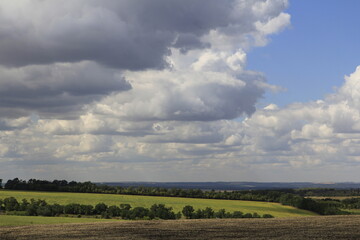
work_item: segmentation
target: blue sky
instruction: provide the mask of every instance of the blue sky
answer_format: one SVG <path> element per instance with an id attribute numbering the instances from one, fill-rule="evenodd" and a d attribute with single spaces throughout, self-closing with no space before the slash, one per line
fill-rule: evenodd
<path id="1" fill-rule="evenodd" d="M 272 102 L 280 106 L 296 102 L 300 102 L 321 99 L 326 95 L 334 91 L 333 87 L 339 87 L 344 82 L 343 77 L 353 72 L 357 65 L 359 65 L 360 47 L 360 31 L 358 25 L 360 21 L 360 1 L 356 0 L 292 0 L 287 11 L 291 16 L 291 26 L 284 31 L 271 37 L 270 43 L 264 47 L 256 48 L 251 51 L 248 55 L 248 68 L 264 72 L 269 83 L 285 87 L 287 91 L 275 94 L 268 93 L 263 103 Z"/>

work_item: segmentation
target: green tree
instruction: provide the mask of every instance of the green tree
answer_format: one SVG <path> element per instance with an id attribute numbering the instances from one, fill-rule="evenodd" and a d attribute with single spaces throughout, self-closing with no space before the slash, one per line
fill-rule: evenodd
<path id="1" fill-rule="evenodd" d="M 105 203 L 98 203 L 95 207 L 95 211 L 97 214 L 101 214 L 101 213 L 106 211 L 108 207 Z"/>
<path id="2" fill-rule="evenodd" d="M 164 204 L 155 204 L 151 206 L 150 211 L 150 217 L 152 218 L 169 219 L 175 219 L 175 215 L 171 207 L 167 208 Z"/>
<path id="3" fill-rule="evenodd" d="M 149 217 L 149 211 L 150 213 L 149 209 L 142 207 L 135 207 L 132 211 L 131 209 L 130 218 L 131 219 L 144 219 L 145 217 Z"/>
<path id="4" fill-rule="evenodd" d="M 192 217 L 192 218 L 197 219 L 203 219 L 204 217 L 204 211 L 201 209 L 197 209 L 194 213 Z"/>
<path id="5" fill-rule="evenodd" d="M 57 204 L 53 204 L 52 206 L 51 204 L 51 211 L 53 216 L 59 216 L 59 215 L 64 213 L 64 206 L 62 205 Z"/>
<path id="6" fill-rule="evenodd" d="M 30 203 L 25 199 L 22 199 L 21 204 L 20 202 L 19 210 L 22 211 L 26 211 L 27 208 Z"/>
<path id="7" fill-rule="evenodd" d="M 131 208 L 132 208 L 130 204 L 120 204 L 120 215 L 122 219 L 128 219 L 130 218 Z"/>
<path id="8" fill-rule="evenodd" d="M 246 213 L 242 216 L 245 218 L 252 218 L 253 217 L 251 213 Z"/>
<path id="9" fill-rule="evenodd" d="M 213 218 L 214 216 L 214 212 L 212 208 L 208 207 L 203 211 L 203 214 L 204 218 Z"/>
<path id="10" fill-rule="evenodd" d="M 37 215 L 40 216 L 53 216 L 52 209 L 51 211 L 51 206 L 49 205 L 45 205 L 47 206 L 39 206 L 36 211 Z"/>
<path id="11" fill-rule="evenodd" d="M 6 212 L 7 211 L 14 211 L 18 210 L 20 205 L 19 204 L 17 200 L 13 197 L 8 197 L 10 198 L 5 198 L 3 201 L 4 207 Z"/>
<path id="12" fill-rule="evenodd" d="M 226 213 L 225 209 L 221 209 L 215 213 L 215 217 L 218 218 L 225 218 L 226 217 Z"/>
<path id="13" fill-rule="evenodd" d="M 184 206 L 182 210 L 183 215 L 188 219 L 189 219 L 193 218 L 194 212 L 195 211 L 193 207 L 189 205 L 185 206 Z"/>
<path id="14" fill-rule="evenodd" d="M 81 210 L 81 214 L 88 215 L 92 215 L 94 211 L 94 207 L 91 205 L 82 205 L 80 206 Z"/>
<path id="15" fill-rule="evenodd" d="M 119 207 L 112 205 L 114 206 L 110 206 L 107 210 L 108 213 L 110 217 L 116 217 L 120 216 L 121 212 L 121 209 Z"/>
<path id="16" fill-rule="evenodd" d="M 243 213 L 240 211 L 234 211 L 232 214 L 232 218 L 242 218 L 243 217 Z"/>

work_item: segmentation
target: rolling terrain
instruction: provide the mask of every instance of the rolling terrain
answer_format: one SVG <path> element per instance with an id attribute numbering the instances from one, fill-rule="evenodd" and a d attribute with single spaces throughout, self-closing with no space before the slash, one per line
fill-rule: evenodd
<path id="1" fill-rule="evenodd" d="M 323 188 L 346 189 L 351 189 L 360 188 L 360 183 L 356 182 L 348 182 L 326 183 L 300 182 L 104 182 L 99 184 L 103 184 L 111 186 L 115 186 L 130 187 L 130 186 L 137 187 L 141 186 L 148 187 L 175 188 L 187 189 L 220 190 L 253 190 L 276 189 L 288 189 L 311 188 Z"/>
<path id="2" fill-rule="evenodd" d="M 16 191 L 2 190 L 0 192 L 0 200 L 9 197 L 14 197 L 19 201 L 23 199 L 43 199 L 52 204 L 56 203 L 61 204 L 77 203 L 95 205 L 102 202 L 108 205 L 118 205 L 122 203 L 127 203 L 134 207 L 144 207 L 148 208 L 154 204 L 164 204 L 168 207 L 172 207 L 175 212 L 181 211 L 184 206 L 189 205 L 193 206 L 196 209 L 210 207 L 215 210 L 224 209 L 231 212 L 236 211 L 242 211 L 243 213 L 247 213 L 270 214 L 276 217 L 288 217 L 311 216 L 318 214 L 308 211 L 299 209 L 289 206 L 285 206 L 277 203 L 250 201 L 230 200 L 201 199 L 191 198 L 165 197 L 144 196 L 134 195 L 103 194 L 85 193 L 46 192 Z"/>
<path id="3" fill-rule="evenodd" d="M 0 239 L 4 240 L 51 239 L 85 239 L 93 240 L 100 239 L 134 239 L 138 240 L 147 239 L 232 239 L 360 239 L 360 233 L 358 229 L 360 225 L 360 216 L 318 216 L 314 217 L 288 218 L 266 219 L 221 219 L 199 220 L 135 221 L 124 221 L 101 223 L 68 224 L 48 225 L 38 225 L 18 227 L 0 227 Z"/>

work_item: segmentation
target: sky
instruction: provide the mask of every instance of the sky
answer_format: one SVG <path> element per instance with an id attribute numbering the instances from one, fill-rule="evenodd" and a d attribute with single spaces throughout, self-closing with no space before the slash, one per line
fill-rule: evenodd
<path id="1" fill-rule="evenodd" d="M 327 182 L 360 181 L 360 94 L 359 31 L 357 27 L 360 17 L 357 13 L 360 3 L 356 0 L 337 1 L 333 0 L 180 0 L 79 0 L 63 1 L 61 5 L 55 0 L 44 1 L 36 0 L 12 1 L 0 0 L 0 178 L 43 179 L 62 179 L 84 181 L 222 181 L 294 182 L 298 181 Z"/>

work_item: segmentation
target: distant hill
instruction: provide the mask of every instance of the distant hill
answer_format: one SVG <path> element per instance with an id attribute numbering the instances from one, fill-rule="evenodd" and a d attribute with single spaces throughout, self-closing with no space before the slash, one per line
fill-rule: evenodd
<path id="1" fill-rule="evenodd" d="M 323 183 L 301 182 L 101 182 L 100 184 L 105 184 L 110 186 L 137 187 L 141 186 L 148 187 L 178 188 L 185 189 L 220 190 L 257 190 L 282 189 L 289 189 L 312 188 L 328 188 L 343 189 L 360 188 L 360 183 L 349 182 L 333 183 Z"/>

